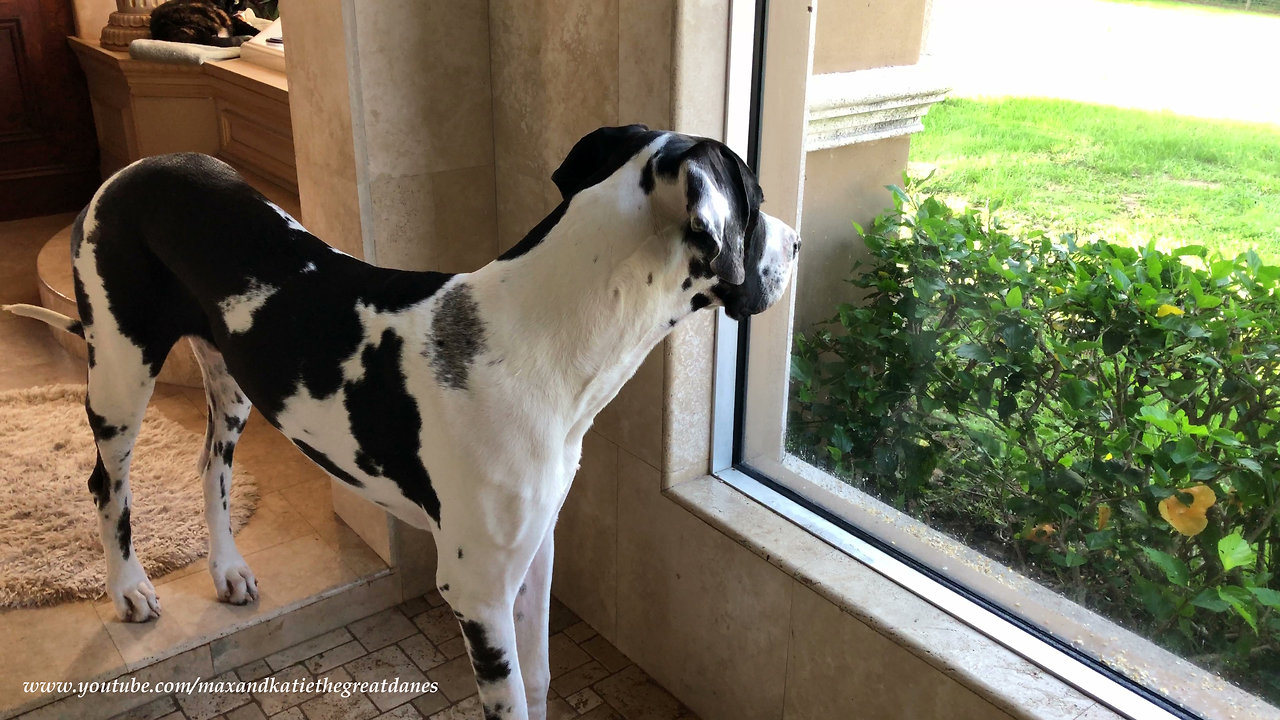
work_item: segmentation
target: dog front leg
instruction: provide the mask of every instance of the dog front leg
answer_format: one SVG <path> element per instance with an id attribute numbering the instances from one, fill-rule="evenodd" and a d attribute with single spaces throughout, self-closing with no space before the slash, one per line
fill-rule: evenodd
<path id="1" fill-rule="evenodd" d="M 554 524 L 553 522 L 535 556 L 517 593 L 514 618 L 516 629 L 518 651 L 530 720 L 545 720 L 550 678 L 548 647 L 550 596 L 554 551 Z"/>

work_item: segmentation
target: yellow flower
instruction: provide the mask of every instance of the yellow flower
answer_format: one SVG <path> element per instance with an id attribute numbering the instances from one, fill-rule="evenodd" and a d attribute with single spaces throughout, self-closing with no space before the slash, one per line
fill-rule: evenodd
<path id="1" fill-rule="evenodd" d="M 1179 499 L 1177 493 L 1166 498 L 1159 504 L 1160 515 L 1181 534 L 1190 537 L 1202 533 L 1207 526 L 1206 512 L 1216 503 L 1216 495 L 1212 489 L 1204 485 L 1198 485 L 1178 491 L 1193 496 L 1193 503 L 1188 506 Z"/>
<path id="2" fill-rule="evenodd" d="M 1109 505 L 1102 504 L 1098 508 L 1097 529 L 1101 531 L 1106 529 L 1112 514 L 1112 510 Z"/>
<path id="3" fill-rule="evenodd" d="M 1169 315 L 1181 316 L 1185 314 L 1181 308 L 1168 304 L 1161 304 L 1156 313 L 1157 317 L 1163 317 Z"/>
<path id="4" fill-rule="evenodd" d="M 1108 461 L 1112 459 L 1113 459 L 1113 454 L 1109 452 L 1103 456 L 1102 460 L 1104 461 Z"/>

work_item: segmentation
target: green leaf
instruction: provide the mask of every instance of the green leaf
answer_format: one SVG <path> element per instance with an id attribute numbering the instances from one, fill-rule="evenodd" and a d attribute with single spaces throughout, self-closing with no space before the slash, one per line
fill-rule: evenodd
<path id="1" fill-rule="evenodd" d="M 1224 612 L 1230 609 L 1231 605 L 1220 597 L 1217 588 L 1206 588 L 1199 593 L 1196 597 L 1191 600 L 1191 604 L 1214 612 Z"/>
<path id="2" fill-rule="evenodd" d="M 1013 310 L 1021 307 L 1023 302 L 1023 297 L 1022 290 L 1017 286 L 1013 286 L 1007 293 L 1005 297 L 1006 306 Z"/>
<path id="3" fill-rule="evenodd" d="M 1252 609 L 1249 604 L 1250 593 L 1243 588 L 1235 586 L 1219 587 L 1218 592 L 1220 598 L 1231 605 L 1236 611 L 1249 625 L 1257 634 L 1257 625 Z"/>
<path id="4" fill-rule="evenodd" d="M 956 347 L 955 354 L 959 357 L 980 362 L 985 362 L 991 359 L 991 355 L 982 345 L 974 343 L 966 343 Z"/>
<path id="5" fill-rule="evenodd" d="M 1189 570 L 1183 561 L 1169 554 L 1154 548 L 1144 546 L 1142 549 L 1149 559 L 1163 571 L 1169 581 L 1185 588 L 1189 582 Z"/>
<path id="6" fill-rule="evenodd" d="M 1280 609 L 1280 592 L 1268 588 L 1256 587 L 1249 587 L 1248 589 L 1258 600 L 1262 604 L 1268 607 Z"/>
<path id="7" fill-rule="evenodd" d="M 1252 564 L 1256 558 L 1256 552 L 1242 536 L 1238 529 L 1234 532 L 1221 538 L 1218 543 L 1218 554 L 1223 566 L 1223 571 L 1228 571 L 1236 567 Z"/>

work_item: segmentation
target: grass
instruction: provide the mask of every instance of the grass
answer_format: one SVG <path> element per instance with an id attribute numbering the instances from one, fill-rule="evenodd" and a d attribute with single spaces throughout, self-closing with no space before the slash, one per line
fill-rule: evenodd
<path id="1" fill-rule="evenodd" d="M 1196 10 L 1227 13 L 1244 13 L 1273 14 L 1280 13 L 1280 0 L 1255 0 L 1247 11 L 1243 0 L 1107 0 L 1112 2 L 1165 9 L 1171 8 Z"/>
<path id="2" fill-rule="evenodd" d="M 999 200 L 1005 220 L 1137 244 L 1154 239 L 1165 248 L 1199 243 L 1230 255 L 1252 248 L 1270 262 L 1280 262 L 1280 126 L 1209 120 L 1061 100 L 1017 98 L 979 100 L 952 98 L 934 107 L 925 118 L 926 131 L 911 138 L 912 174 L 936 171 L 926 190 L 975 204 Z"/>

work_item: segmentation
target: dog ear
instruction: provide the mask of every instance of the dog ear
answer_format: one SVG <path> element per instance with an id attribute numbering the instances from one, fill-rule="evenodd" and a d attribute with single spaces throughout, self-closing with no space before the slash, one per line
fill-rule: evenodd
<path id="1" fill-rule="evenodd" d="M 761 195 L 754 176 L 738 156 L 723 144 L 712 140 L 705 140 L 693 146 L 684 156 L 682 165 L 689 225 L 693 233 L 704 233 L 715 246 L 709 267 L 718 277 L 732 285 L 741 285 L 745 279 L 745 242 L 756 221 Z"/>
<path id="2" fill-rule="evenodd" d="M 586 135 L 575 144 L 559 167 L 553 172 L 552 179 L 560 191 L 563 199 L 567 200 L 579 192 L 606 179 L 631 158 L 641 148 L 658 135 L 641 124 L 617 127 L 602 127 Z"/>

